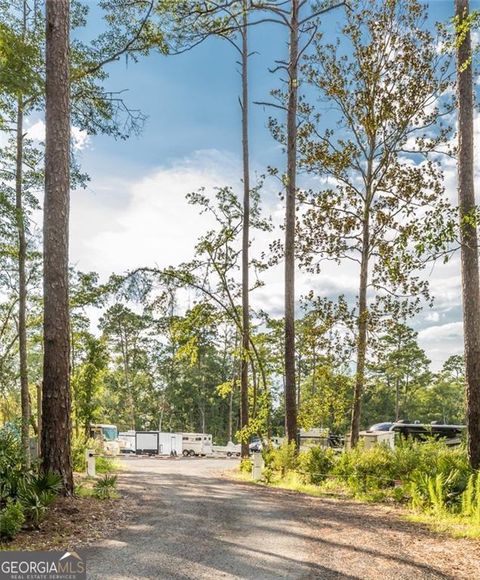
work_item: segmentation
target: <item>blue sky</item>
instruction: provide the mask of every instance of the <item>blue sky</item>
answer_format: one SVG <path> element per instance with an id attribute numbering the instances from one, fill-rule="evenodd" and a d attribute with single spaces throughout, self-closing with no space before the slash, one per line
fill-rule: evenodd
<path id="1" fill-rule="evenodd" d="M 81 141 L 79 151 L 82 167 L 92 178 L 86 190 L 73 192 L 71 218 L 71 260 L 82 270 L 96 270 L 104 276 L 141 265 L 165 266 L 189 259 L 196 239 L 210 223 L 197 215 L 184 199 L 185 194 L 202 186 L 211 187 L 225 185 L 240 186 L 240 114 L 238 100 L 240 79 L 235 62 L 237 56 L 228 43 L 212 39 L 184 55 L 167 57 L 156 54 L 140 58 L 138 63 L 120 61 L 109 65 L 108 90 L 126 90 L 125 97 L 131 107 L 140 109 L 148 117 L 142 134 L 123 142 L 100 136 Z M 438 298 L 435 310 L 422 313 L 415 322 L 422 343 L 437 369 L 447 356 L 461 351 L 460 294 L 458 260 L 445 267 L 435 269 L 431 283 Z M 251 50 L 257 53 L 251 59 L 251 100 L 266 100 L 271 89 L 280 86 L 278 78 L 267 72 L 273 61 L 287 54 L 286 31 L 275 25 L 251 31 Z M 251 119 L 251 151 L 253 168 L 263 172 L 270 163 L 282 168 L 283 160 L 281 149 L 271 136 L 267 127 L 268 116 L 272 111 L 252 104 Z M 282 313 L 283 295 L 282 269 L 267 273 L 268 289 L 257 290 L 252 303 L 278 315 Z M 349 270 L 325 271 L 321 281 L 323 291 L 335 295 L 355 292 L 355 279 Z M 277 186 L 271 182 L 265 192 L 266 209 L 278 224 L 283 219 L 283 207 L 277 196 Z M 452 15 L 454 0 L 432 0 L 429 7 L 433 18 L 445 21 Z M 333 37 L 340 27 L 341 10 L 324 19 L 325 34 Z M 316 288 L 320 280 L 304 274 L 298 274 L 298 295 L 311 287 Z M 102 26 L 93 10 L 87 34 L 94 35 Z M 259 236 L 253 246 L 259 251 L 267 246 L 270 240 Z M 454 191 L 454 169 L 450 168 L 448 187 Z M 480 1 L 471 2 L 472 8 L 480 7 Z"/>
<path id="2" fill-rule="evenodd" d="M 85 153 L 84 165 L 94 178 L 97 170 L 103 172 L 111 167 L 118 169 L 118 162 L 130 176 L 201 149 L 216 149 L 240 155 L 240 122 L 238 97 L 240 78 L 235 63 L 237 56 L 229 43 L 218 39 L 211 39 L 186 54 L 168 57 L 153 54 L 134 63 L 125 59 L 108 66 L 110 77 L 107 87 L 113 90 L 129 89 L 125 98 L 132 107 L 141 109 L 148 117 L 143 133 L 139 138 L 134 137 L 126 142 L 116 142 L 106 137 L 95 138 L 95 149 Z M 251 27 L 250 50 L 257 52 L 251 59 L 251 101 L 262 101 L 267 99 L 272 88 L 280 86 L 279 77 L 268 72 L 274 61 L 287 55 L 286 30 L 274 24 L 256 28 Z M 259 167 L 279 160 L 277 147 L 266 126 L 268 116 L 273 111 L 252 104 L 251 127 L 252 159 Z M 453 13 L 453 0 L 431 0 L 430 11 L 434 19 L 447 20 Z M 326 37 L 334 37 L 341 21 L 342 8 L 324 18 L 324 32 Z M 92 10 L 89 27 L 96 29 L 100 25 Z M 480 2 L 474 1 L 471 8 Z"/>

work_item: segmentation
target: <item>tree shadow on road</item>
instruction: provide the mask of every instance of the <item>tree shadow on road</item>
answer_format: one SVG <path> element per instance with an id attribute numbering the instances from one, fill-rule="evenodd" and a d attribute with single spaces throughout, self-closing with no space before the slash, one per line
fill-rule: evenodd
<path id="1" fill-rule="evenodd" d="M 342 579 L 367 578 L 455 578 L 437 568 L 419 561 L 399 551 L 391 534 L 392 522 L 382 514 L 364 516 L 361 505 L 353 502 L 324 501 L 290 492 L 250 486 L 223 479 L 176 473 L 153 473 L 143 468 L 123 474 L 122 488 L 136 500 L 137 510 L 127 527 L 99 547 L 88 551 L 89 577 L 94 578 L 238 578 L 265 580 L 281 578 L 337 578 Z M 428 533 L 403 521 L 395 531 L 418 538 Z"/>

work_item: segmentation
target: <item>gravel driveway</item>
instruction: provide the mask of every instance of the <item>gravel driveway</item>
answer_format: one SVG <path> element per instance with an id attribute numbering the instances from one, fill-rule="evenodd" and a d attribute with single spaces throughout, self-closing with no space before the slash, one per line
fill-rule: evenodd
<path id="1" fill-rule="evenodd" d="M 372 506 L 349 501 L 314 498 L 291 492 L 242 484 L 221 476 L 221 471 L 233 467 L 237 460 L 201 459 L 182 459 L 172 460 L 132 458 L 127 460 L 121 476 L 121 490 L 134 499 L 135 512 L 125 526 L 111 537 L 87 550 L 88 577 L 98 579 L 249 579 L 256 580 L 324 578 L 413 579 L 430 578 L 471 579 L 480 578 L 480 546 L 478 542 L 443 538 L 399 519 L 395 511 L 383 506 Z"/>

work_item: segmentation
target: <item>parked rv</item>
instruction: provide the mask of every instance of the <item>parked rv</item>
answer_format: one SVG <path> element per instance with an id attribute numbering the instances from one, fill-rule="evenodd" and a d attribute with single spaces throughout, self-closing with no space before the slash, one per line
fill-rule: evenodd
<path id="1" fill-rule="evenodd" d="M 201 456 L 210 455 L 213 453 L 212 440 L 212 435 L 203 433 L 182 433 L 183 456 Z"/>
<path id="2" fill-rule="evenodd" d="M 100 445 L 103 453 L 107 455 L 118 455 L 120 452 L 120 447 L 118 439 L 118 431 L 116 425 L 106 424 L 91 424 L 89 430 L 90 437 L 96 440 Z"/>

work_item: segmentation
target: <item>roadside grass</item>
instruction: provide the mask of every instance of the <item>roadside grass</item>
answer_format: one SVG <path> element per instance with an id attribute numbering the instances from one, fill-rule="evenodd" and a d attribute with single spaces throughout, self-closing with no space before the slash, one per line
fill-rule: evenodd
<path id="1" fill-rule="evenodd" d="M 480 539 L 480 523 L 473 523 L 467 518 L 459 515 L 445 514 L 414 513 L 403 516 L 406 520 L 414 523 L 426 525 L 431 530 L 438 533 L 443 533 L 455 538 Z"/>
<path id="2" fill-rule="evenodd" d="M 480 473 L 469 468 L 465 448 L 448 449 L 444 443 L 432 441 L 427 443 L 403 442 L 394 449 L 383 446 L 367 449 L 360 447 L 336 455 L 330 449 L 312 448 L 297 455 L 294 446 L 286 444 L 277 450 L 266 450 L 263 455 L 265 465 L 260 482 L 253 482 L 251 478 L 251 464 L 242 464 L 241 469 L 231 474 L 239 481 L 292 491 L 316 497 L 329 497 L 364 503 L 375 503 L 396 508 L 400 518 L 423 525 L 433 531 L 449 535 L 455 538 L 480 539 Z"/>

